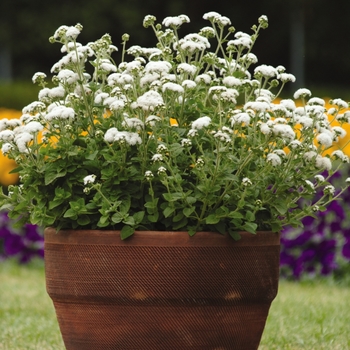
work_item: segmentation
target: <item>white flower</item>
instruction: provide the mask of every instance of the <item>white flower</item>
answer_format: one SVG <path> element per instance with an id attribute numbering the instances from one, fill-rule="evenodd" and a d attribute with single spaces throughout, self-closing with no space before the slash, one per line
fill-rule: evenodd
<path id="1" fill-rule="evenodd" d="M 75 115 L 75 112 L 73 108 L 64 106 L 65 105 L 56 105 L 45 115 L 45 119 L 49 121 L 53 120 L 54 119 L 74 119 Z"/>
<path id="2" fill-rule="evenodd" d="M 71 70 L 67 69 L 63 69 L 58 73 L 57 77 L 61 83 L 68 84 L 72 84 L 77 82 L 79 78 L 79 75 Z"/>
<path id="3" fill-rule="evenodd" d="M 189 139 L 182 139 L 181 141 L 181 145 L 184 147 L 190 147 L 192 145 L 192 141 Z"/>
<path id="4" fill-rule="evenodd" d="M 148 125 L 151 127 L 153 127 L 157 124 L 155 123 L 161 120 L 161 118 L 159 117 L 154 115 L 150 115 L 146 118 L 145 122 L 147 126 Z"/>
<path id="5" fill-rule="evenodd" d="M 31 133 L 35 133 L 40 131 L 43 130 L 44 126 L 40 123 L 36 121 L 32 121 L 28 123 L 23 127 L 23 131 Z"/>
<path id="6" fill-rule="evenodd" d="M 277 124 L 273 126 L 272 130 L 275 135 L 281 137 L 287 141 L 292 141 L 295 137 L 295 133 L 291 126 L 282 124 Z"/>
<path id="7" fill-rule="evenodd" d="M 261 123 L 260 125 L 260 129 L 263 134 L 266 135 L 270 135 L 272 132 L 272 130 L 267 123 Z"/>
<path id="8" fill-rule="evenodd" d="M 252 181 L 247 177 L 246 177 L 242 179 L 242 185 L 244 186 L 248 186 L 252 185 Z"/>
<path id="9" fill-rule="evenodd" d="M 207 38 L 195 33 L 191 34 L 187 34 L 184 38 L 179 40 L 179 44 L 182 50 L 192 54 L 197 51 L 203 51 L 208 48 L 210 48 L 210 44 Z"/>
<path id="10" fill-rule="evenodd" d="M 335 99 L 334 99 L 330 101 L 330 103 L 339 107 L 340 108 L 348 108 L 349 106 L 349 104 L 345 101 L 339 98 Z"/>
<path id="11" fill-rule="evenodd" d="M 171 68 L 171 64 L 167 61 L 151 61 L 147 63 L 145 67 L 145 72 L 148 73 L 157 73 L 160 75 L 164 75 L 168 74 Z"/>
<path id="12" fill-rule="evenodd" d="M 272 166 L 277 166 L 282 164 L 282 161 L 278 154 L 273 153 L 269 153 L 266 158 L 267 162 L 268 162 L 272 164 Z"/>
<path id="13" fill-rule="evenodd" d="M 195 78 L 195 82 L 197 83 L 201 83 L 202 82 L 206 84 L 207 85 L 209 85 L 210 84 L 212 79 L 210 75 L 205 73 L 199 75 Z"/>
<path id="14" fill-rule="evenodd" d="M 294 75 L 289 73 L 281 73 L 277 75 L 277 78 L 283 82 L 285 83 L 286 82 L 295 82 L 296 79 Z"/>
<path id="15" fill-rule="evenodd" d="M 160 175 L 165 175 L 166 173 L 166 168 L 164 166 L 160 166 L 162 167 L 159 167 L 157 172 L 159 176 Z"/>
<path id="16" fill-rule="evenodd" d="M 152 162 L 159 162 L 163 161 L 163 157 L 162 154 L 154 154 L 152 157 Z"/>
<path id="17" fill-rule="evenodd" d="M 220 131 L 217 131 L 214 135 L 214 137 L 218 139 L 223 142 L 231 142 L 231 138 L 230 135 L 224 132 L 219 130 Z"/>
<path id="18" fill-rule="evenodd" d="M 83 180 L 84 181 L 84 185 L 93 184 L 95 182 L 96 176 L 97 175 L 87 175 L 89 176 L 85 176 Z"/>
<path id="19" fill-rule="evenodd" d="M 316 139 L 319 144 L 325 146 L 325 148 L 328 148 L 332 146 L 333 142 L 332 138 L 329 134 L 324 132 L 317 135 Z"/>
<path id="20" fill-rule="evenodd" d="M 315 178 L 317 182 L 321 183 L 325 181 L 325 179 L 323 175 L 317 174 L 319 175 L 315 175 L 314 178 Z"/>
<path id="21" fill-rule="evenodd" d="M 27 132 L 23 132 L 17 135 L 16 136 L 14 140 L 17 146 L 20 153 L 29 153 L 28 148 L 28 143 L 32 141 L 33 139 L 33 135 Z"/>
<path id="22" fill-rule="evenodd" d="M 229 87 L 239 87 L 242 83 L 242 81 L 238 78 L 231 76 L 225 76 L 227 77 L 223 78 L 223 84 Z"/>
<path id="23" fill-rule="evenodd" d="M 207 116 L 203 116 L 192 122 L 192 129 L 199 130 L 210 125 L 211 121 L 211 118 Z"/>
<path id="24" fill-rule="evenodd" d="M 189 23 L 190 21 L 189 17 L 186 15 L 181 15 L 172 17 L 167 17 L 163 20 L 162 24 L 166 27 L 178 27 L 184 23 Z"/>
<path id="25" fill-rule="evenodd" d="M 197 71 L 198 68 L 194 65 L 186 63 L 180 63 L 177 67 L 177 71 L 180 73 L 186 73 L 190 75 L 194 75 Z"/>
<path id="26" fill-rule="evenodd" d="M 251 109 L 255 110 L 259 112 L 263 112 L 267 111 L 270 107 L 270 105 L 268 102 L 254 101 L 249 101 L 244 105 L 244 109 Z"/>
<path id="27" fill-rule="evenodd" d="M 167 90 L 172 91 L 177 93 L 182 94 L 184 93 L 184 89 L 181 85 L 171 82 L 166 82 L 162 87 L 162 91 L 165 92 Z"/>
<path id="28" fill-rule="evenodd" d="M 13 131 L 11 130 L 2 130 L 4 131 L 0 131 L 0 141 L 12 141 L 14 139 L 15 135 Z"/>
<path id="29" fill-rule="evenodd" d="M 303 156 L 305 160 L 310 162 L 310 161 L 314 160 L 317 156 L 317 153 L 314 151 L 307 151 L 309 152 L 305 152 L 304 156 Z"/>
<path id="30" fill-rule="evenodd" d="M 125 127 L 132 129 L 141 130 L 144 128 L 144 124 L 143 123 L 140 119 L 136 118 L 129 118 L 125 117 L 123 123 L 121 124 Z"/>
<path id="31" fill-rule="evenodd" d="M 332 164 L 330 158 L 326 157 L 323 157 L 319 155 L 317 155 L 315 161 L 315 166 L 318 168 L 322 169 L 331 170 L 332 168 Z"/>
<path id="32" fill-rule="evenodd" d="M 190 129 L 187 135 L 189 137 L 194 137 L 198 135 L 198 131 L 195 129 Z"/>
<path id="33" fill-rule="evenodd" d="M 105 134 L 104 136 L 104 140 L 109 143 L 113 143 L 118 132 L 118 129 L 114 127 L 113 127 L 109 129 L 108 129 Z"/>
<path id="34" fill-rule="evenodd" d="M 350 183 L 350 177 L 348 177 L 349 178 L 346 178 L 345 182 L 347 182 L 345 183 L 349 185 Z"/>
<path id="35" fill-rule="evenodd" d="M 137 105 L 147 112 L 147 110 L 152 111 L 154 111 L 156 107 L 158 107 L 164 105 L 164 102 L 162 97 L 158 92 L 151 90 L 138 97 L 137 100 Z"/>
<path id="36" fill-rule="evenodd" d="M 295 92 L 293 96 L 295 100 L 296 99 L 303 98 L 311 96 L 311 91 L 309 89 L 303 88 L 301 88 L 299 89 Z"/>
<path id="37" fill-rule="evenodd" d="M 35 85 L 35 83 L 39 83 L 38 82 L 43 80 L 47 77 L 45 73 L 40 72 L 36 72 L 33 76 L 32 79 L 32 81 Z"/>
<path id="38" fill-rule="evenodd" d="M 324 192 L 326 194 L 334 195 L 335 191 L 335 187 L 332 185 L 327 185 L 326 187 L 325 185 Z"/>
<path id="39" fill-rule="evenodd" d="M 315 188 L 314 184 L 310 181 L 309 180 L 305 180 L 305 182 L 307 186 L 308 187 L 312 190 L 316 189 Z"/>
<path id="40" fill-rule="evenodd" d="M 195 81 L 191 80 L 185 80 L 182 82 L 182 86 L 186 89 L 192 89 L 196 87 L 197 85 Z"/>
<path id="41" fill-rule="evenodd" d="M 147 180 L 150 181 L 154 176 L 152 172 L 153 171 L 148 170 L 144 173 L 146 174 L 144 175 Z"/>
<path id="42" fill-rule="evenodd" d="M 257 76 L 261 75 L 265 77 L 270 78 L 274 77 L 278 74 L 276 68 L 273 67 L 269 65 L 260 65 L 254 69 L 254 75 Z"/>
<path id="43" fill-rule="evenodd" d="M 2 146 L 1 150 L 4 155 L 5 155 L 10 152 L 13 148 L 13 147 L 14 146 L 9 143 L 4 143 Z"/>

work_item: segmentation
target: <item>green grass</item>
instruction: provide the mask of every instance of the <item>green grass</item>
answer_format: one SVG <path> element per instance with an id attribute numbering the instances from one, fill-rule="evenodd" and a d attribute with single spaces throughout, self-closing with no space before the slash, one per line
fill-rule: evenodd
<path id="1" fill-rule="evenodd" d="M 327 279 L 297 283 L 281 281 L 278 295 L 271 308 L 266 327 L 259 350 L 297 350 L 301 349 L 314 350 L 345 350 L 350 349 L 350 288 L 344 284 L 338 285 L 333 281 Z M 43 265 L 41 261 L 37 261 L 29 266 L 19 266 L 11 262 L 0 263 L 0 350 L 60 350 L 64 349 L 52 304 L 46 293 L 45 288 Z"/>

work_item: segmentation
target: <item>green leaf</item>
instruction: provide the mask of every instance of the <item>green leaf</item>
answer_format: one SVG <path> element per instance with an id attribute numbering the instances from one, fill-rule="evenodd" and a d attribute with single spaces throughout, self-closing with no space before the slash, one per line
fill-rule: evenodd
<path id="1" fill-rule="evenodd" d="M 166 207 L 164 211 L 163 212 L 163 213 L 165 217 L 169 217 L 175 210 L 175 208 L 171 207 Z"/>
<path id="2" fill-rule="evenodd" d="M 206 224 L 217 224 L 220 220 L 220 218 L 215 214 L 210 214 L 206 219 Z"/>
<path id="3" fill-rule="evenodd" d="M 187 208 L 184 208 L 183 210 L 183 214 L 187 217 L 188 217 L 195 211 L 195 207 L 191 207 Z"/>
<path id="4" fill-rule="evenodd" d="M 258 225 L 255 223 L 251 222 L 247 222 L 243 225 L 243 229 L 250 233 L 255 234 L 256 234 L 256 232 Z"/>
<path id="5" fill-rule="evenodd" d="M 120 235 L 122 240 L 123 240 L 131 236 L 132 234 L 133 236 L 134 231 L 135 231 L 133 227 L 125 225 L 122 229 Z"/>
<path id="6" fill-rule="evenodd" d="M 229 230 L 229 233 L 232 238 L 236 241 L 239 241 L 241 239 L 241 235 L 237 232 L 235 231 Z"/>
<path id="7" fill-rule="evenodd" d="M 45 175 L 44 182 L 45 180 L 45 185 L 49 185 L 51 183 L 56 179 L 60 177 L 64 177 L 67 173 L 67 171 L 66 170 L 62 170 L 58 172 L 46 172 Z"/>
<path id="8" fill-rule="evenodd" d="M 251 222 L 255 221 L 255 214 L 252 212 L 251 211 L 247 211 L 245 217 L 246 220 Z"/>
<path id="9" fill-rule="evenodd" d="M 137 224 L 141 223 L 144 217 L 145 213 L 144 211 L 140 211 L 136 213 L 133 216 L 135 223 L 136 224 Z"/>
<path id="10" fill-rule="evenodd" d="M 124 218 L 122 214 L 120 212 L 116 212 L 116 214 L 115 212 L 111 218 L 112 222 L 116 224 L 122 222 L 123 218 Z"/>
<path id="11" fill-rule="evenodd" d="M 123 220 L 123 223 L 127 225 L 134 226 L 135 226 L 135 221 L 133 217 L 132 216 L 128 216 L 127 218 Z"/>
<path id="12" fill-rule="evenodd" d="M 287 212 L 288 208 L 286 204 L 282 201 L 277 201 L 272 204 L 272 205 L 279 213 L 279 214 L 283 215 Z"/>

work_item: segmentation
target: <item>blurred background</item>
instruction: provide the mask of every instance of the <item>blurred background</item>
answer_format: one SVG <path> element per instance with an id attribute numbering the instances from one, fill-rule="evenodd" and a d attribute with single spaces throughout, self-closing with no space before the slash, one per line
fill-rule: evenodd
<path id="1" fill-rule="evenodd" d="M 350 46 L 348 40 L 349 29 L 348 18 L 350 11 L 350 2 L 339 0 L 293 0 L 233 0 L 229 1 L 183 0 L 98 0 L 62 0 L 58 2 L 43 0 L 1 0 L 0 9 L 0 107 L 21 108 L 28 102 L 33 101 L 31 91 L 36 94 L 35 88 L 31 86 L 31 76 L 39 70 L 48 74 L 51 67 L 60 57 L 60 45 L 51 45 L 47 40 L 61 24 L 74 25 L 78 22 L 85 26 L 79 40 L 83 43 L 97 39 L 107 32 L 111 34 L 114 44 L 120 48 L 121 35 L 127 33 L 131 35 L 130 45 L 137 43 L 144 46 L 153 46 L 155 42 L 151 29 L 144 30 L 141 22 L 146 14 L 154 14 L 160 23 L 164 17 L 185 14 L 190 17 L 191 23 L 183 26 L 180 33 L 186 34 L 191 31 L 196 31 L 209 23 L 202 19 L 204 12 L 215 11 L 230 18 L 233 26 L 238 30 L 250 33 L 251 26 L 257 23 L 258 16 L 265 14 L 269 19 L 269 28 L 262 32 L 253 52 L 258 56 L 260 64 L 283 65 L 298 78 L 296 83 L 290 85 L 293 91 L 300 87 L 307 87 L 319 95 L 346 98 L 350 98 Z"/>
<path id="2" fill-rule="evenodd" d="M 201 18 L 208 11 L 215 11 L 230 18 L 235 30 L 251 33 L 251 28 L 262 14 L 269 16 L 269 28 L 261 32 L 253 51 L 259 59 L 259 64 L 282 65 L 298 79 L 294 84 L 288 83 L 285 93 L 289 96 L 301 86 L 310 89 L 314 96 L 340 98 L 350 101 L 350 29 L 349 24 L 350 2 L 342 0 L 246 0 L 218 0 L 214 1 L 200 0 L 73 0 L 61 0 L 57 2 L 42 0 L 0 0 L 0 118 L 18 118 L 24 106 L 37 99 L 38 88 L 32 84 L 31 79 L 34 73 L 40 71 L 50 76 L 50 68 L 61 56 L 59 44 L 50 45 L 48 39 L 60 25 L 74 25 L 79 22 L 85 27 L 78 39 L 83 44 L 97 39 L 106 33 L 110 33 L 114 44 L 121 50 L 121 37 L 125 32 L 131 36 L 128 44 L 153 47 L 156 42 L 151 28 L 144 29 L 142 23 L 145 16 L 152 13 L 160 23 L 165 17 L 186 14 L 192 22 L 181 27 L 180 36 L 198 30 L 209 23 Z M 339 276 L 350 275 L 350 237 L 349 192 L 345 195 L 341 204 L 337 202 L 315 220 L 306 220 L 304 230 L 288 229 L 283 233 L 281 255 L 281 272 L 284 276 L 298 279 L 305 275 L 328 275 L 336 272 Z M 41 229 L 29 225 L 23 228 L 23 232 L 14 231 L 6 213 L 0 213 L 0 257 L 17 256 L 21 262 L 26 262 L 34 256 L 43 256 Z M 15 164 L 0 154 L 0 183 L 4 188 L 18 179 L 16 174 L 8 174 Z M 334 176 L 335 180 L 349 176 L 348 172 Z"/>

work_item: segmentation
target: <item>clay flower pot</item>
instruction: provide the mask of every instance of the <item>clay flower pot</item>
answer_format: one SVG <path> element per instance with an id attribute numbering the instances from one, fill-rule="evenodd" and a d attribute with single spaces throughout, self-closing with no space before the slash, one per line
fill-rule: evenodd
<path id="1" fill-rule="evenodd" d="M 210 232 L 199 232 L 192 238 L 185 232 L 167 232 L 139 231 L 126 240 L 121 240 L 117 231 L 99 231 L 67 230 L 56 233 L 55 229 L 49 228 L 45 230 L 45 262 L 47 291 L 53 301 L 64 342 L 67 350 L 104 349 L 162 349 L 221 349 L 257 349 L 261 338 L 270 306 L 277 293 L 279 270 L 279 235 L 270 232 L 242 233 L 242 239 L 236 242 L 230 237 Z"/>

